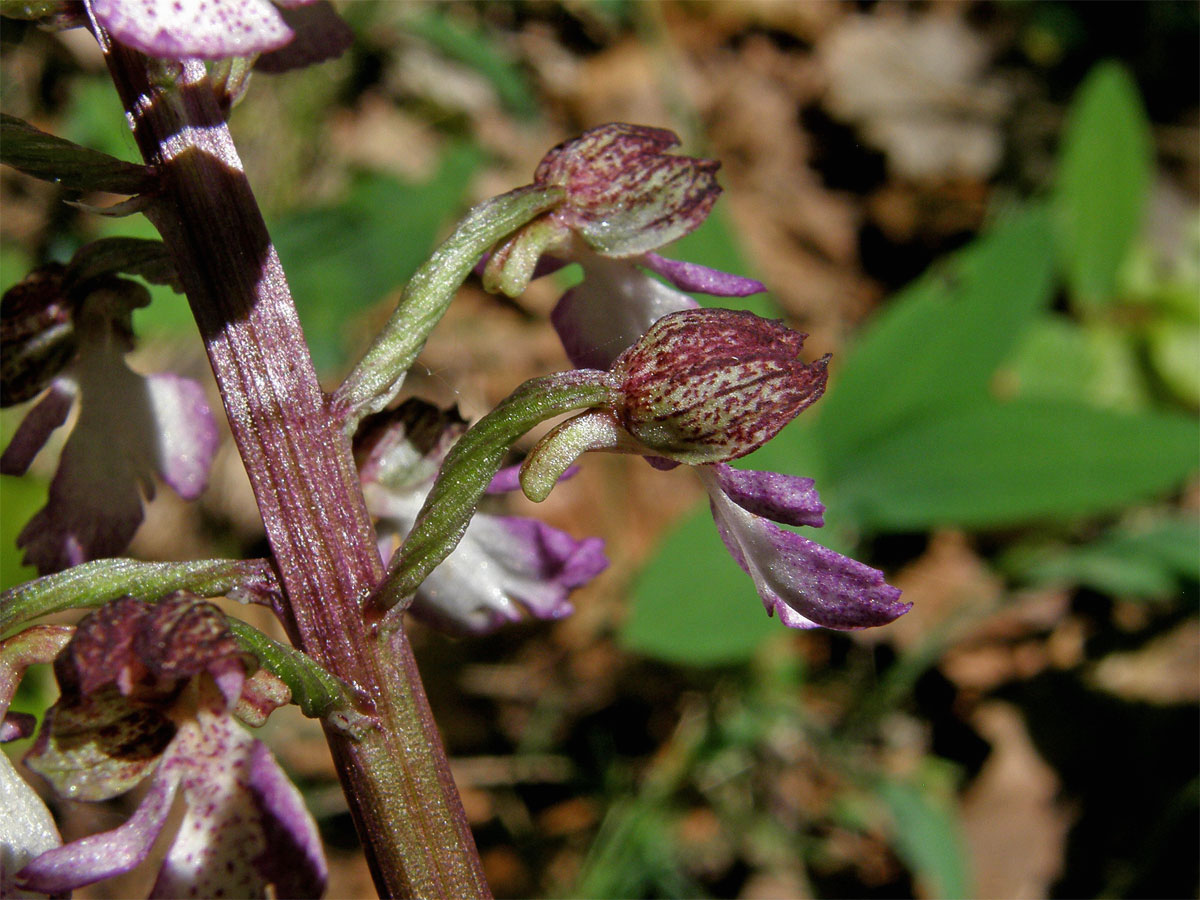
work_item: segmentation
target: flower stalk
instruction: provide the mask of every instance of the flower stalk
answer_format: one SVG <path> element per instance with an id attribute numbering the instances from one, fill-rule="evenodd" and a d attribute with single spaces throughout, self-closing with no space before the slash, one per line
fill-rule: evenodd
<path id="1" fill-rule="evenodd" d="M 383 638 L 363 620 L 361 604 L 384 574 L 348 442 L 320 389 L 281 267 L 228 132 L 216 94 L 201 61 L 182 62 L 164 79 L 148 58 L 111 40 L 101 27 L 93 25 L 143 156 L 158 174 L 158 188 L 147 210 L 169 249 L 206 346 L 223 402 L 264 522 L 284 595 L 283 612 L 292 640 L 336 676 L 373 700 L 376 724 L 357 740 L 328 725 L 325 732 L 379 892 L 387 896 L 487 896 L 489 892 L 406 636 L 401 629 Z"/>

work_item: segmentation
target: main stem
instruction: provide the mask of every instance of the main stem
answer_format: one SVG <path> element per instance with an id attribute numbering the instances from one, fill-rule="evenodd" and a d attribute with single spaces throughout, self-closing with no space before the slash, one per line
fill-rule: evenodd
<path id="1" fill-rule="evenodd" d="M 379 726 L 356 741 L 326 726 L 326 735 L 379 892 L 384 896 L 461 897 L 491 896 L 406 636 L 400 630 L 384 640 L 364 622 L 361 604 L 384 574 L 348 443 L 330 413 L 316 377 L 284 275 L 201 61 L 183 62 L 181 75 L 168 85 L 151 76 L 151 60 L 115 42 L 98 26 L 96 31 L 144 159 L 161 173 L 161 190 L 148 212 L 170 249 L 205 344 L 234 436 L 254 491 L 286 597 L 291 637 L 300 647 L 371 700 Z"/>

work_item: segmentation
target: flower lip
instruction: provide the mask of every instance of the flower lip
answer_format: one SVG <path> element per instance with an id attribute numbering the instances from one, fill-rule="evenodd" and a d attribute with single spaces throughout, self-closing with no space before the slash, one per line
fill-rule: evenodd
<path id="1" fill-rule="evenodd" d="M 611 370 L 622 383 L 616 413 L 624 428 L 658 456 L 692 465 L 724 462 L 746 455 L 761 446 L 825 391 L 828 356 L 807 365 L 798 359 L 806 335 L 748 312 L 720 309 L 690 309 L 671 313 L 658 320 L 637 343 L 620 355 Z"/>

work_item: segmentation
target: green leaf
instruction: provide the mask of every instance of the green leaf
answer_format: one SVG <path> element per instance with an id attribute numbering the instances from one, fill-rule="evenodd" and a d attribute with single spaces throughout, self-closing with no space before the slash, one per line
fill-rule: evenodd
<path id="1" fill-rule="evenodd" d="M 36 576 L 36 568 L 22 564 L 23 553 L 17 546 L 17 536 L 24 526 L 46 502 L 48 487 L 44 481 L 30 477 L 16 477 L 0 475 L 0 495 L 3 499 L 3 514 L 0 518 L 0 588 L 6 589 Z M 4 616 L 4 610 L 0 609 L 0 617 Z M 5 631 L 0 626 L 0 635 Z"/>
<path id="2" fill-rule="evenodd" d="M 70 189 L 82 191 L 96 190 L 122 194 L 137 194 L 153 190 L 156 180 L 151 170 L 144 166 L 128 163 L 38 130 L 20 119 L 0 113 L 0 161 L 30 176 L 60 184 Z"/>
<path id="3" fill-rule="evenodd" d="M 441 228 L 460 208 L 473 175 L 483 160 L 482 150 L 471 144 L 456 144 L 447 149 L 433 178 L 422 184 L 409 184 L 383 174 L 360 174 L 342 203 L 291 214 L 271 226 L 276 249 L 287 274 L 317 369 L 329 372 L 346 360 L 346 323 L 404 283 L 429 256 Z"/>
<path id="4" fill-rule="evenodd" d="M 1018 401 L 1006 404 L 984 403 L 973 409 L 912 424 L 855 454 L 837 483 L 842 502 L 852 504 L 858 521 L 873 528 L 902 530 L 944 526 L 999 527 L 1041 519 L 1060 519 L 1112 510 L 1159 495 L 1180 485 L 1196 468 L 1200 429 L 1192 418 L 1181 416 L 1119 413 L 1064 402 Z"/>
<path id="5" fill-rule="evenodd" d="M 1087 545 L 1069 548 L 1037 547 L 1016 548 L 1003 558 L 1002 564 L 1006 570 L 1035 584 L 1082 584 L 1101 592 L 1126 598 L 1163 599 L 1179 596 L 1180 581 L 1200 582 L 1200 558 L 1196 551 L 1200 544 L 1200 521 L 1193 515 L 1163 520 L 1147 528 L 1121 527 L 1113 530 Z"/>
<path id="6" fill-rule="evenodd" d="M 1195 324 L 1183 322 L 1176 319 L 1164 319 L 1150 326 L 1147 335 L 1147 348 L 1150 362 L 1155 372 L 1174 397 L 1194 408 L 1200 407 L 1200 331 Z"/>
<path id="7" fill-rule="evenodd" d="M 114 89 L 112 80 L 104 71 L 91 74 L 76 76 L 72 81 L 62 125 L 62 136 L 73 142 L 96 150 L 121 160 L 133 163 L 141 163 L 142 159 L 132 132 L 128 124 L 120 97 Z"/>
<path id="8" fill-rule="evenodd" d="M 224 596 L 237 587 L 273 589 L 276 577 L 266 560 L 206 560 L 172 563 L 151 563 L 125 559 L 104 559 L 90 562 L 22 584 L 0 594 L 0 635 L 38 617 L 75 608 L 96 607 L 123 596 L 146 601 L 155 601 L 177 590 L 187 590 L 201 597 Z"/>
<path id="9" fill-rule="evenodd" d="M 581 867 L 570 896 L 585 898 L 673 897 L 703 897 L 705 892 L 690 878 L 678 857 L 678 844 L 672 839 L 678 828 L 678 813 L 666 802 L 650 802 L 644 796 L 615 803 L 605 815 L 596 838 Z"/>
<path id="10" fill-rule="evenodd" d="M 704 666 L 738 663 L 749 659 L 764 640 L 783 629 L 777 620 L 767 616 L 749 577 L 738 566 L 722 544 L 706 503 L 669 534 L 650 563 L 641 571 L 632 588 L 632 608 L 620 634 L 621 642 L 631 649 L 668 662 Z"/>
<path id="11" fill-rule="evenodd" d="M 1073 400 L 1116 409 L 1136 410 L 1148 407 L 1150 399 L 1140 363 L 1128 334 L 1105 322 L 1095 321 L 1081 327 L 1063 316 L 1050 314 L 1038 319 L 1027 332 L 1013 354 L 997 374 L 996 382 L 998 391 L 1021 398 Z"/>
<path id="12" fill-rule="evenodd" d="M 893 825 L 892 846 L 923 886 L 922 895 L 937 898 L 964 898 L 971 895 L 970 880 L 966 865 L 967 855 L 957 817 L 948 799 L 931 795 L 923 788 L 905 782 L 886 780 L 878 783 L 875 790 L 890 811 Z"/>
<path id="13" fill-rule="evenodd" d="M 1148 121 L 1134 80 L 1120 64 L 1107 61 L 1095 67 L 1079 89 L 1067 114 L 1054 200 L 1063 271 L 1074 298 L 1087 306 L 1112 302 L 1116 293 L 1117 275 L 1140 228 L 1153 170 L 1153 149 Z"/>
<path id="14" fill-rule="evenodd" d="M 1053 284 L 1053 261 L 1049 221 L 1041 208 L 1023 211 L 921 278 L 892 301 L 841 360 L 834 359 L 829 390 L 816 407 L 816 435 L 831 474 L 852 473 L 860 453 L 870 454 L 878 443 L 926 418 L 976 405 L 988 395 L 991 377 L 1040 310 L 1050 301 Z"/>

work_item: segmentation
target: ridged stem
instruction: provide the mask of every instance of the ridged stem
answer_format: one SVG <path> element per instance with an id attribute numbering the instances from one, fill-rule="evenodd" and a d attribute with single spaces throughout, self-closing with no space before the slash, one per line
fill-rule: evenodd
<path id="1" fill-rule="evenodd" d="M 261 512 L 285 599 L 285 613 L 293 642 L 371 700 L 379 726 L 357 740 L 326 726 L 326 735 L 378 889 L 385 896 L 469 897 L 490 895 L 406 635 L 401 630 L 384 639 L 364 622 L 360 604 L 384 574 L 347 440 L 331 413 L 316 376 L 281 267 L 201 61 L 185 61 L 173 82 L 152 76 L 153 61 L 118 44 L 95 28 L 145 162 L 158 170 L 161 188 L 148 213 L 170 250 L 207 349 L 233 433 Z"/>

